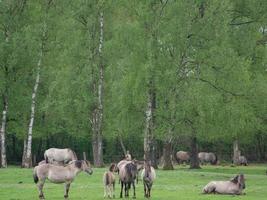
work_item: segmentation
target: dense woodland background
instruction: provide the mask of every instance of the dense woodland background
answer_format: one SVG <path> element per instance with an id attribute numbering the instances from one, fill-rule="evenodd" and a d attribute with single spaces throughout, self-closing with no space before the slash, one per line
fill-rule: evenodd
<path id="1" fill-rule="evenodd" d="M 112 161 L 117 161 L 124 156 L 124 146 L 136 159 L 143 159 L 143 154 L 155 164 L 163 156 L 163 164 L 170 168 L 171 155 L 178 150 L 188 150 L 193 158 L 198 151 L 212 151 L 217 153 L 220 160 L 231 161 L 234 154 L 233 146 L 248 158 L 249 162 L 256 161 L 266 161 L 267 157 L 267 37 L 267 0 L 149 0 L 145 1 L 131 0 L 102 1 L 90 0 L 0 0 L 0 50 L 1 166 L 4 167 L 8 164 L 19 164 L 30 168 L 33 156 L 38 161 L 42 160 L 44 150 L 51 147 L 72 148 L 81 159 L 82 152 L 86 152 L 88 157 L 97 167 Z M 197 161 L 190 166 L 198 165 Z"/>

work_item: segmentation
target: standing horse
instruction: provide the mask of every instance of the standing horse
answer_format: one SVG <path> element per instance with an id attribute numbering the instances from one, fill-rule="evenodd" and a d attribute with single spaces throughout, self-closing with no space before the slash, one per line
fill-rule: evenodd
<path id="1" fill-rule="evenodd" d="M 238 175 L 232 179 L 228 181 L 212 181 L 207 184 L 203 189 L 203 193 L 205 194 L 212 193 L 225 194 L 240 195 L 242 194 L 242 190 L 245 189 L 245 179 L 243 174 L 239 174 L 241 175 Z"/>
<path id="2" fill-rule="evenodd" d="M 198 158 L 201 164 L 208 163 L 213 164 L 211 165 L 216 165 L 218 160 L 217 159 L 217 155 L 211 152 L 199 152 L 198 154 Z"/>
<path id="3" fill-rule="evenodd" d="M 132 184 L 133 188 L 133 198 L 136 198 L 135 185 L 135 181 L 137 177 L 138 173 L 137 164 L 133 163 L 135 162 L 126 163 L 126 164 L 122 166 L 121 167 L 119 170 L 119 177 L 121 184 L 121 189 L 120 198 L 122 198 L 123 188 L 124 186 L 125 193 L 125 197 L 129 197 L 129 190 Z"/>
<path id="4" fill-rule="evenodd" d="M 150 162 L 145 162 L 144 167 L 144 169 L 142 171 L 141 176 L 143 180 L 144 188 L 144 197 L 149 198 L 150 198 L 150 194 L 152 187 L 154 181 L 156 177 L 155 169 L 151 166 Z"/>
<path id="5" fill-rule="evenodd" d="M 115 172 L 117 167 L 116 164 L 112 163 L 110 167 L 108 172 L 105 172 L 103 176 L 104 190 L 104 198 L 107 197 L 112 198 L 112 197 L 114 198 L 115 197 L 114 193 L 115 187 L 115 177 L 114 172 Z"/>
<path id="6" fill-rule="evenodd" d="M 54 183 L 65 183 L 65 192 L 64 197 L 68 199 L 68 194 L 70 186 L 76 176 L 82 171 L 83 171 L 91 175 L 93 172 L 91 168 L 90 164 L 88 161 L 80 160 L 76 160 L 71 162 L 66 166 L 59 166 L 51 164 L 42 164 L 35 167 L 34 170 L 33 174 L 34 182 L 37 184 L 39 192 L 39 198 L 44 200 L 43 187 L 46 179 L 47 179 Z"/>
<path id="7" fill-rule="evenodd" d="M 76 156 L 75 152 L 68 148 L 65 149 L 51 148 L 47 150 L 46 150 L 44 154 L 44 157 L 47 163 L 54 164 L 63 164 L 61 165 L 68 164 L 70 161 L 77 160 L 77 156 Z"/>
<path id="8" fill-rule="evenodd" d="M 183 164 L 181 163 L 187 162 L 185 163 L 189 162 L 190 158 L 190 154 L 188 152 L 184 151 L 178 151 L 176 154 L 176 159 L 178 164 Z"/>

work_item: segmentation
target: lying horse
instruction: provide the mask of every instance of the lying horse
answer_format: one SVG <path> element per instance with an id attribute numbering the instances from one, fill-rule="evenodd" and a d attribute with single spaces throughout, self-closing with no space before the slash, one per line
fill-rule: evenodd
<path id="1" fill-rule="evenodd" d="M 211 165 L 216 165 L 218 160 L 217 161 L 217 157 L 216 154 L 215 154 L 211 152 L 207 153 L 209 152 L 200 152 L 198 155 L 199 160 L 201 164 L 208 163 L 213 164 Z"/>
<path id="2" fill-rule="evenodd" d="M 35 167 L 33 175 L 34 181 L 37 184 L 39 192 L 39 198 L 43 199 L 44 198 L 43 189 L 44 184 L 46 179 L 47 179 L 54 183 L 65 183 L 65 193 L 64 197 L 68 199 L 68 194 L 70 186 L 76 176 L 82 171 L 83 171 L 91 175 L 93 172 L 91 168 L 90 164 L 88 161 L 80 160 L 70 162 L 67 166 L 60 166 L 49 164 L 42 164 Z"/>
<path id="3" fill-rule="evenodd" d="M 142 171 L 141 176 L 143 180 L 144 188 L 144 197 L 149 198 L 150 198 L 150 195 L 153 183 L 156 177 L 156 174 L 154 169 L 151 165 L 150 162 L 145 162 L 144 167 L 144 169 Z"/>
<path id="4" fill-rule="evenodd" d="M 114 193 L 115 187 L 115 177 L 114 172 L 115 172 L 117 168 L 116 164 L 112 163 L 110 167 L 108 172 L 105 172 L 103 176 L 104 190 L 104 198 L 106 197 L 110 198 L 115 197 Z"/>
<path id="5" fill-rule="evenodd" d="M 46 150 L 44 154 L 44 157 L 47 163 L 54 164 L 63 164 L 61 165 L 68 164 L 70 161 L 77 160 L 77 156 L 76 156 L 75 152 L 68 148 L 65 149 L 51 148 L 47 150 Z"/>
<path id="6" fill-rule="evenodd" d="M 189 162 L 190 158 L 190 154 L 188 152 L 184 151 L 178 151 L 176 154 L 176 159 L 178 164 L 183 164 L 181 163 L 187 162 L 185 163 Z"/>
<path id="7" fill-rule="evenodd" d="M 212 181 L 207 184 L 203 189 L 203 193 L 208 194 L 206 193 L 210 193 L 227 194 L 238 195 L 242 194 L 242 190 L 245 189 L 245 182 L 244 175 L 242 174 L 240 174 L 228 181 Z"/>
<path id="8" fill-rule="evenodd" d="M 136 198 L 135 187 L 135 181 L 138 175 L 137 163 L 136 165 L 134 162 L 130 162 L 123 165 L 121 166 L 119 170 L 119 177 L 121 184 L 121 189 L 120 198 L 122 198 L 123 188 L 124 186 L 125 193 L 125 197 L 129 197 L 129 190 L 132 184 L 133 188 L 133 198 Z"/>

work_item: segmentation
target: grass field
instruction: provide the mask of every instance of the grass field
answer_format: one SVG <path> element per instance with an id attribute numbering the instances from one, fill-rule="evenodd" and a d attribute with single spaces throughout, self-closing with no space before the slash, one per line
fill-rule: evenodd
<path id="1" fill-rule="evenodd" d="M 267 177 L 265 173 L 266 169 L 266 165 L 251 165 L 247 167 L 211 166 L 205 166 L 199 170 L 188 170 L 185 166 L 179 167 L 172 171 L 167 171 L 157 170 L 157 179 L 154 184 L 152 191 L 152 195 L 151 199 L 156 200 L 211 200 L 215 199 L 222 200 L 234 199 L 235 200 L 267 200 Z M 29 200 L 38 199 L 38 194 L 36 185 L 33 183 L 32 174 L 32 169 L 23 169 L 15 167 L 10 167 L 7 169 L 0 169 L 0 200 Z M 105 169 L 94 169 L 94 174 L 90 176 L 84 173 L 81 173 L 72 184 L 69 195 L 69 200 L 80 199 L 87 199 L 98 200 L 103 199 L 102 175 Z M 201 194 L 202 187 L 211 180 L 226 180 L 240 172 L 245 173 L 246 183 L 246 187 L 245 191 L 246 195 L 239 196 L 225 195 L 205 195 Z M 44 194 L 47 200 L 54 200 L 63 199 L 64 191 L 64 185 L 60 184 L 54 184 L 47 181 L 44 187 Z M 143 186 L 141 182 L 137 186 L 137 199 L 144 199 L 143 194 Z M 118 200 L 120 188 L 117 180 L 115 195 Z M 130 191 L 130 198 L 132 193 Z"/>

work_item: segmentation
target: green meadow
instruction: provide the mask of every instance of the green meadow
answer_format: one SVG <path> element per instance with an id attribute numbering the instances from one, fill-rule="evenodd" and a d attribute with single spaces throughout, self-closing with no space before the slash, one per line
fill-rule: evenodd
<path id="1" fill-rule="evenodd" d="M 151 199 L 156 200 L 211 200 L 215 199 L 222 200 L 240 200 L 267 200 L 267 186 L 266 165 L 251 165 L 247 167 L 213 166 L 205 166 L 198 170 L 190 170 L 185 166 L 176 167 L 176 169 L 172 171 L 157 170 L 157 178 L 153 186 Z M 30 200 L 39 199 L 36 185 L 34 184 L 32 176 L 32 169 L 23 169 L 16 167 L 10 167 L 6 169 L 0 169 L 0 200 Z M 103 168 L 99 169 L 94 169 L 94 173 L 90 176 L 82 172 L 75 180 L 72 184 L 69 195 L 69 200 L 87 199 L 98 200 L 103 199 L 102 175 L 106 169 Z M 227 180 L 238 173 L 244 173 L 246 180 L 246 189 L 243 191 L 247 194 L 241 196 L 223 195 L 205 195 L 201 194 L 202 187 L 212 180 Z M 54 184 L 47 181 L 44 187 L 44 194 L 47 200 L 56 200 L 63 199 L 64 189 L 64 184 Z M 137 185 L 137 199 L 144 199 L 143 194 L 143 186 L 141 180 Z M 115 198 L 119 200 L 120 186 L 117 179 L 116 181 Z M 130 199 L 133 193 L 130 192 Z"/>

